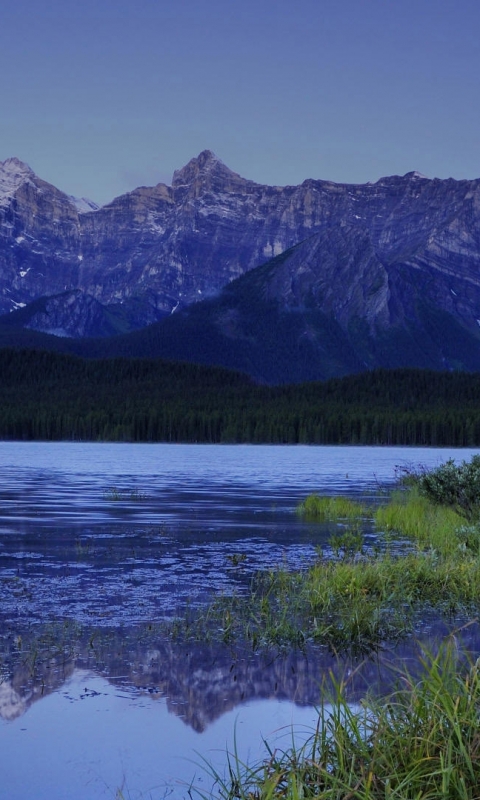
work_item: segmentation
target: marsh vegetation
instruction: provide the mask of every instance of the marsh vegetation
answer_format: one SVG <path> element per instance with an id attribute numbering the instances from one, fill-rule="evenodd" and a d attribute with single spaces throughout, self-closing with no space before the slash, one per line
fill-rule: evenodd
<path id="1" fill-rule="evenodd" d="M 254 647 L 270 645 L 304 646 L 311 641 L 335 651 L 364 655 L 413 630 L 415 622 L 431 612 L 453 616 L 478 614 L 480 602 L 480 457 L 456 466 L 452 460 L 434 470 L 404 471 L 399 487 L 386 504 L 369 511 L 378 529 L 385 532 L 386 550 L 374 553 L 364 548 L 359 531 L 366 509 L 340 498 L 309 497 L 300 505 L 300 513 L 318 519 L 333 519 L 344 527 L 327 554 L 319 550 L 316 562 L 303 572 L 273 571 L 258 577 L 248 597 L 222 598 L 211 607 L 210 614 L 219 621 L 216 630 L 224 638 L 240 637 L 249 640 Z M 348 678 L 335 684 L 335 691 L 322 693 L 317 727 L 305 744 L 297 748 L 294 741 L 285 751 L 267 746 L 268 757 L 258 765 L 243 764 L 235 753 L 229 757 L 227 778 L 214 774 L 220 798 L 256 799 L 321 797 L 330 800 L 422 799 L 471 800 L 480 797 L 480 662 L 460 652 L 454 635 L 434 654 L 424 652 L 420 678 L 399 669 L 397 690 L 382 699 L 367 694 L 360 709 L 352 706 L 347 693 Z"/>
<path id="2" fill-rule="evenodd" d="M 202 614 L 201 621 L 187 617 L 172 626 L 177 636 L 181 632 L 208 637 L 220 637 L 225 641 L 248 641 L 254 649 L 266 646 L 302 646 L 309 643 L 326 646 L 335 653 L 369 654 L 386 642 L 392 642 L 412 632 L 424 616 L 433 612 L 457 617 L 478 613 L 480 600 L 480 528 L 469 518 L 462 517 L 446 496 L 444 505 L 437 498 L 431 499 L 430 485 L 436 473 L 409 474 L 386 504 L 369 508 L 344 498 L 310 496 L 300 505 L 299 513 L 310 519 L 333 520 L 337 526 L 326 546 L 316 548 L 316 559 L 304 570 L 277 568 L 260 572 L 254 579 L 249 592 L 218 597 Z M 383 546 L 366 541 L 363 530 L 367 518 L 383 533 Z M 444 466 L 436 472 L 442 477 Z"/>
<path id="3" fill-rule="evenodd" d="M 334 692 L 324 695 L 319 709 L 318 726 L 304 744 L 298 747 L 293 743 L 285 749 L 267 747 L 268 756 L 262 763 L 252 766 L 242 763 L 235 753 L 230 755 L 226 779 L 214 771 L 217 795 L 225 800 L 267 800 L 271 798 L 341 800 L 473 800 L 480 796 L 480 671 L 478 662 L 462 663 L 453 641 L 448 641 L 436 655 L 425 653 L 423 657 L 423 673 L 420 679 L 412 677 L 407 671 L 398 672 L 398 688 L 386 698 L 365 697 L 360 707 L 351 707 L 344 682 L 338 683 Z"/>

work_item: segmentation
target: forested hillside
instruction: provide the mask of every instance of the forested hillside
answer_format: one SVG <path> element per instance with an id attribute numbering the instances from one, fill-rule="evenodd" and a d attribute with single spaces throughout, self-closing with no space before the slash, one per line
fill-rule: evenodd
<path id="1" fill-rule="evenodd" d="M 461 446 L 480 445 L 480 374 L 442 373 L 408 369 L 394 370 L 377 370 L 340 379 L 296 385 L 271 387 L 257 385 L 242 374 L 218 368 L 146 359 L 85 360 L 77 357 L 53 353 L 0 349 L 0 438 L 26 440 L 111 440 L 142 442 L 236 442 L 446 445 Z"/>

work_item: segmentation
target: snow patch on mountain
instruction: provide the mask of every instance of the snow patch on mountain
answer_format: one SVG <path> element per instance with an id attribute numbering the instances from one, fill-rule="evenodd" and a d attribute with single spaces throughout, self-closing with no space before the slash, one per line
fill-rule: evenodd
<path id="1" fill-rule="evenodd" d="M 96 203 L 89 199 L 84 197 L 80 198 L 73 196 L 69 196 L 69 199 L 77 209 L 78 213 L 86 213 L 97 210 L 101 207 Z"/>
<path id="2" fill-rule="evenodd" d="M 407 173 L 406 173 L 405 177 L 410 177 L 416 179 L 429 180 L 429 178 L 423 174 L 417 171 L 412 171 Z"/>
<path id="3" fill-rule="evenodd" d="M 0 206 L 6 206 L 14 194 L 21 185 L 26 182 L 31 182 L 34 173 L 28 165 L 17 158 L 13 157 L 6 160 L 0 163 Z"/>

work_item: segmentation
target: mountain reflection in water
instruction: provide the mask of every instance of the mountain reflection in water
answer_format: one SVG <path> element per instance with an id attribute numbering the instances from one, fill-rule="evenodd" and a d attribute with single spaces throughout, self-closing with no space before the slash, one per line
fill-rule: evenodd
<path id="1" fill-rule="evenodd" d="M 333 689 L 334 683 L 344 680 L 353 703 L 368 691 L 384 694 L 395 686 L 400 665 L 405 664 L 412 674 L 419 670 L 419 656 L 422 647 L 433 651 L 454 627 L 452 622 L 433 620 L 416 639 L 401 643 L 362 660 L 336 657 L 321 648 L 308 648 L 303 652 L 253 652 L 247 647 L 234 647 L 217 643 L 179 642 L 166 639 L 147 629 L 83 631 L 53 628 L 12 636 L 3 642 L 2 665 L 3 678 L 0 687 L 0 716 L 9 721 L 25 713 L 33 703 L 60 689 L 77 670 L 99 675 L 115 687 L 137 697 L 164 698 L 168 709 L 196 731 L 201 732 L 226 712 L 245 703 L 265 699 L 286 700 L 299 706 L 318 706 L 321 697 Z M 459 622 L 455 640 L 459 650 L 478 654 L 480 646 L 480 629 L 477 622 L 462 628 Z"/>
<path id="2" fill-rule="evenodd" d="M 255 654 L 245 648 L 165 639 L 158 623 L 189 606 L 198 609 L 221 592 L 247 592 L 252 575 L 259 569 L 308 567 L 337 526 L 306 523 L 294 511 L 308 493 L 342 494 L 376 503 L 395 482 L 395 465 L 437 465 L 448 458 L 467 459 L 477 451 L 408 448 L 151 445 L 0 442 L 0 747 L 2 751 L 2 788 L 8 800 L 80 800 L 115 796 L 127 771 L 126 797 L 185 797 L 194 766 L 177 762 L 180 755 L 191 759 L 200 750 L 200 759 L 216 757 L 219 770 L 225 765 L 225 745 L 240 717 L 238 732 L 248 746 L 279 726 L 280 710 L 290 720 L 294 711 L 315 726 L 315 708 L 335 681 L 344 677 L 353 703 L 369 690 L 383 692 L 393 687 L 402 662 L 418 670 L 419 645 L 411 640 L 361 663 L 338 660 L 324 650 Z M 434 621 L 422 624 L 417 637 L 432 649 L 461 620 Z M 474 655 L 480 650 L 478 626 L 472 624 L 456 636 Z M 367 542 L 381 547 L 382 535 L 369 527 Z"/>

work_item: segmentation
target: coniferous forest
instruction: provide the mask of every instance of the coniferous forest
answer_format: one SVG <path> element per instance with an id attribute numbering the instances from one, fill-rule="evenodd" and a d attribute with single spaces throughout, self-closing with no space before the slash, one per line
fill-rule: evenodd
<path id="1" fill-rule="evenodd" d="M 14 440 L 55 440 L 157 442 L 363 444 L 471 446 L 480 445 L 480 374 L 459 372 L 447 373 L 410 369 L 386 370 L 382 369 L 327 381 L 274 387 L 258 385 L 245 375 L 220 368 L 157 360 L 137 359 L 88 360 L 73 356 L 38 351 L 0 350 L 0 438 Z"/>

